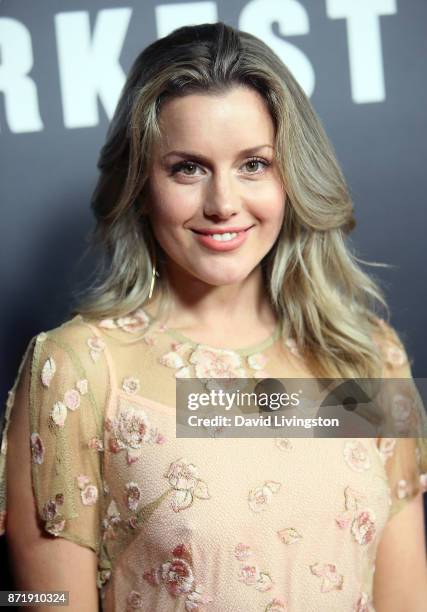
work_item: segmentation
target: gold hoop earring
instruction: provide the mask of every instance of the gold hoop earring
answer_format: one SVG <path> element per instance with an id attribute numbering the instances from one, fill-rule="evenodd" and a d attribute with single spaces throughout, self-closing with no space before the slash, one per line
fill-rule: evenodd
<path id="1" fill-rule="evenodd" d="M 156 268 L 156 259 L 154 255 L 154 260 L 152 263 L 152 272 L 150 288 L 148 298 L 150 300 L 152 296 L 154 288 L 156 276 L 159 277 L 159 274 Z"/>

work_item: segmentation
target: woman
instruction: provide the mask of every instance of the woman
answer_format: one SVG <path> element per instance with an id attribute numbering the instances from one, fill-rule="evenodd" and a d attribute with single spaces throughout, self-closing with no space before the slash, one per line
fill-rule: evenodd
<path id="1" fill-rule="evenodd" d="M 31 341 L 9 402 L 3 440 L 3 472 L 7 466 L 7 532 L 18 588 L 70 591 L 70 610 L 93 611 L 100 605 L 104 610 L 327 611 L 422 611 L 426 600 L 422 491 L 427 463 L 424 438 L 289 439 L 284 437 L 191 439 L 175 437 L 175 396 L 177 379 L 246 378 L 412 378 L 407 355 L 395 330 L 375 313 L 375 306 L 387 307 L 379 289 L 357 264 L 344 239 L 354 225 L 350 198 L 332 149 L 307 98 L 284 65 L 265 44 L 253 36 L 219 23 L 181 28 L 146 48 L 135 62 L 124 89 L 99 162 L 101 173 L 93 201 L 99 236 L 107 255 L 103 276 L 73 319 Z M 417 431 L 422 431 L 422 412 L 417 412 Z"/>

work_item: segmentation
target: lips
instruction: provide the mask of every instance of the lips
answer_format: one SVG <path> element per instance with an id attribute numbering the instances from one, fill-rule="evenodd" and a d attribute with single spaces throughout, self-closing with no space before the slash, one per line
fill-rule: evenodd
<path id="1" fill-rule="evenodd" d="M 248 226 L 244 227 L 232 227 L 226 228 L 204 229 L 190 229 L 195 233 L 205 235 L 223 234 L 228 233 L 238 233 L 246 231 L 254 226 Z"/>

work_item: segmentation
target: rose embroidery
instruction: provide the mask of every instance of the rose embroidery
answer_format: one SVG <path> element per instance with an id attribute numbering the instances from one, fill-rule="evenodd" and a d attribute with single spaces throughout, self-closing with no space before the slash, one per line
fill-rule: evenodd
<path id="1" fill-rule="evenodd" d="M 134 482 L 130 482 L 126 484 L 126 502 L 127 506 L 130 510 L 135 512 L 137 509 L 141 499 L 141 490 L 138 484 Z"/>
<path id="2" fill-rule="evenodd" d="M 295 543 L 299 540 L 302 539 L 302 535 L 293 527 L 288 527 L 290 528 L 285 528 L 278 531 L 277 533 L 280 539 L 283 543 L 288 545 Z"/>
<path id="3" fill-rule="evenodd" d="M 253 586 L 258 590 L 263 592 L 269 590 L 273 587 L 274 583 L 270 575 L 264 571 L 260 571 L 257 565 L 253 563 L 249 564 L 241 563 L 237 576 L 238 580 L 249 586 Z M 234 556 L 239 561 L 243 561 L 254 555 L 253 554 L 250 546 L 240 542 L 234 547 Z"/>
<path id="4" fill-rule="evenodd" d="M 105 420 L 105 426 L 108 432 L 110 432 L 109 447 L 111 452 L 116 453 L 122 450 L 127 451 L 127 463 L 131 464 L 139 459 L 142 454 L 144 444 L 163 444 L 165 440 L 164 436 L 158 432 L 157 428 L 152 427 L 145 412 L 139 405 L 134 405 L 122 399 L 121 398 L 119 412 L 115 418 Z"/>
<path id="5" fill-rule="evenodd" d="M 163 585 L 170 595 L 174 597 L 183 597 L 186 611 L 198 610 L 201 606 L 213 601 L 211 597 L 204 593 L 204 589 L 201 585 L 197 585 L 193 571 L 191 554 L 184 544 L 180 544 L 173 549 L 171 558 L 157 567 L 144 572 L 143 577 L 151 586 L 159 586 Z"/>
<path id="6" fill-rule="evenodd" d="M 43 507 L 41 515 L 43 520 L 45 521 L 45 530 L 53 535 L 57 536 L 64 530 L 66 522 L 63 516 L 58 509 L 64 502 L 64 498 L 63 494 L 57 494 L 54 499 L 48 500 Z"/>
<path id="7" fill-rule="evenodd" d="M 87 340 L 87 344 L 90 350 L 90 355 L 93 361 L 97 362 L 101 354 L 104 350 L 106 345 L 104 341 L 97 336 L 93 336 Z"/>
<path id="8" fill-rule="evenodd" d="M 103 533 L 101 538 L 104 540 L 117 538 L 117 530 L 121 523 L 121 516 L 116 503 L 113 499 L 109 505 L 107 509 L 107 515 L 103 519 L 101 525 Z"/>
<path id="9" fill-rule="evenodd" d="M 374 538 L 376 534 L 376 518 L 372 510 L 364 507 L 365 497 L 363 494 L 347 486 L 344 492 L 345 500 L 345 511 L 340 513 L 335 519 L 337 524 L 340 529 L 347 529 L 351 522 L 351 532 L 356 542 L 361 545 L 365 545 L 371 542 Z"/>
<path id="10" fill-rule="evenodd" d="M 44 455 L 45 451 L 43 441 L 37 432 L 32 433 L 30 438 L 31 446 L 32 462 L 38 464 L 42 464 L 44 460 Z"/>
<path id="11" fill-rule="evenodd" d="M 150 319 L 143 309 L 139 308 L 127 316 L 114 319 L 110 318 L 101 320 L 98 326 L 105 329 L 114 329 L 118 328 L 129 333 L 135 333 L 145 330 L 149 325 Z"/>
<path id="12" fill-rule="evenodd" d="M 77 482 L 77 485 L 80 490 L 81 499 L 83 504 L 87 506 L 94 505 L 98 498 L 98 490 L 96 486 L 90 483 L 89 478 L 85 475 L 80 475 L 76 478 Z"/>
<path id="13" fill-rule="evenodd" d="M 370 468 L 370 459 L 367 451 L 364 445 L 359 441 L 346 441 L 344 447 L 344 458 L 348 466 L 354 470 L 354 471 L 361 472 Z"/>
<path id="14" fill-rule="evenodd" d="M 53 357 L 49 357 L 44 364 L 41 373 L 41 380 L 44 387 L 49 387 L 52 380 L 55 374 L 56 370 L 56 365 L 55 361 Z"/>
<path id="15" fill-rule="evenodd" d="M 259 512 L 265 510 L 270 503 L 274 494 L 275 494 L 280 490 L 281 484 L 277 482 L 273 481 L 266 481 L 264 484 L 250 491 L 248 497 L 248 503 L 250 508 L 255 512 Z"/>
<path id="16" fill-rule="evenodd" d="M 326 563 L 322 564 L 320 563 L 316 563 L 310 566 L 310 570 L 312 574 L 322 579 L 320 591 L 323 593 L 329 592 L 335 590 L 342 590 L 344 577 L 338 573 L 337 568 L 335 564 Z"/>
<path id="17" fill-rule="evenodd" d="M 209 499 L 210 496 L 206 482 L 199 478 L 198 471 L 195 465 L 191 463 L 184 457 L 170 464 L 168 472 L 164 475 L 168 480 L 170 485 L 174 491 L 174 495 L 170 505 L 176 513 L 192 505 L 194 498 L 205 499 Z"/>

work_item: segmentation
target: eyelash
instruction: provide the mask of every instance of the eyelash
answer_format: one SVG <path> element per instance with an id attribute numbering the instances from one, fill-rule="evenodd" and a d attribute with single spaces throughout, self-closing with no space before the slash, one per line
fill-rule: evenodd
<path id="1" fill-rule="evenodd" d="M 188 161 L 184 161 L 177 164 L 171 167 L 171 175 L 173 176 L 181 170 L 190 166 L 199 166 L 194 162 Z M 271 166 L 271 163 L 262 158 L 256 157 L 252 157 L 247 160 L 244 165 L 246 165 L 252 162 L 258 162 L 263 165 L 265 169 Z M 261 174 L 261 172 L 249 172 L 249 174 Z M 189 174 L 184 176 L 197 176 Z"/>

